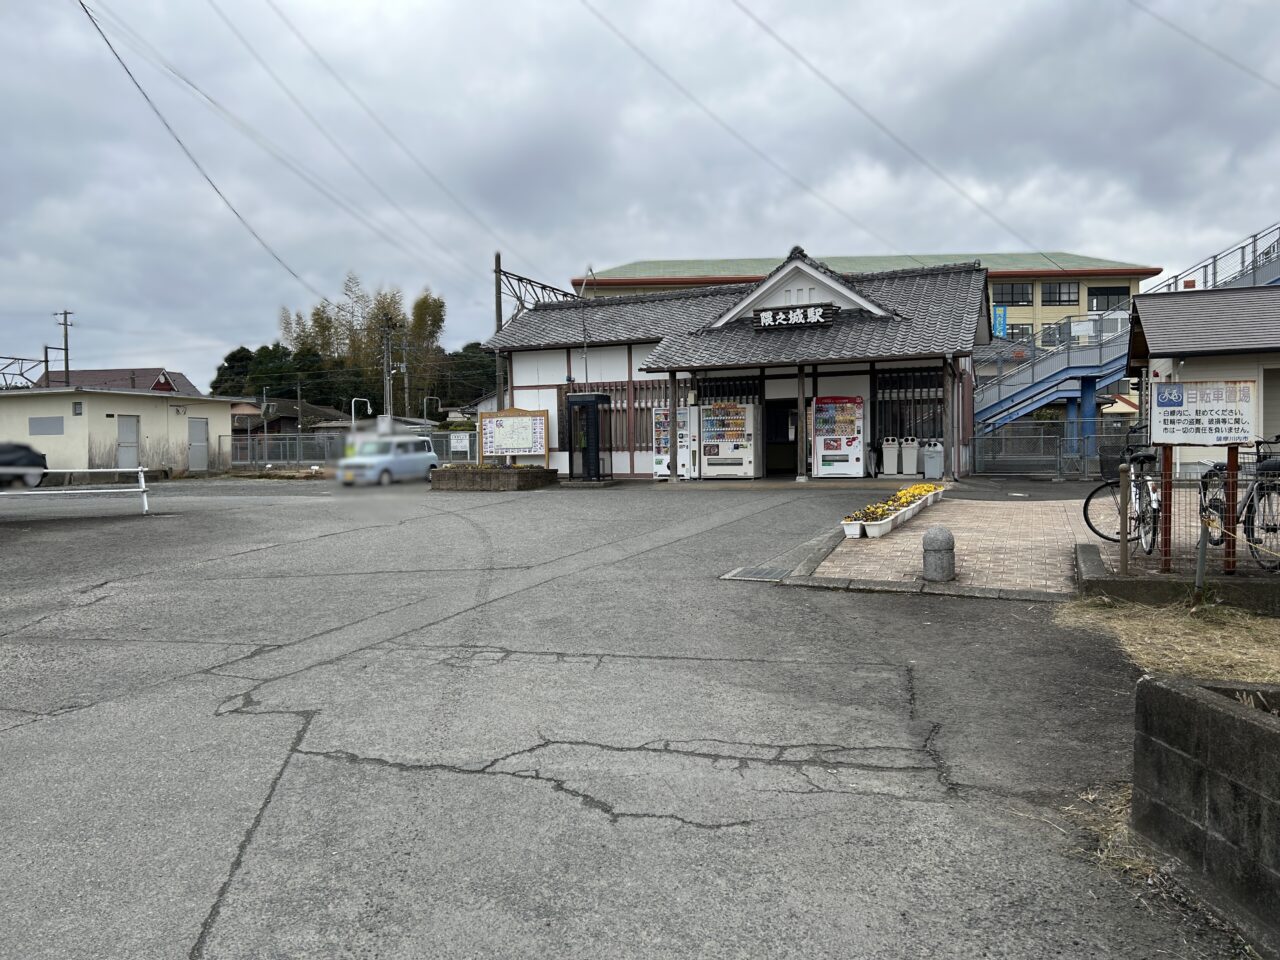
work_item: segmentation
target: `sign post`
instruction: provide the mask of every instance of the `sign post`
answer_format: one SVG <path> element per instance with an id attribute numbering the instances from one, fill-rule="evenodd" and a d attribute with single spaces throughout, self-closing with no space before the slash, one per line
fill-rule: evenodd
<path id="1" fill-rule="evenodd" d="M 1169 532 L 1169 504 L 1172 469 L 1172 445 L 1227 446 L 1227 465 L 1224 524 L 1227 534 L 1224 544 L 1224 573 L 1231 574 L 1236 571 L 1236 548 L 1234 535 L 1238 486 L 1238 450 L 1240 445 L 1252 443 L 1257 435 L 1258 413 L 1258 393 L 1256 380 L 1215 380 L 1202 381 L 1165 382 L 1156 385 L 1150 410 L 1151 444 L 1164 446 L 1165 458 L 1162 464 L 1163 510 L 1161 534 L 1164 541 L 1162 570 L 1168 570 Z"/>
<path id="2" fill-rule="evenodd" d="M 532 411 L 515 408 L 510 408 L 494 413 L 480 413 L 479 445 L 478 460 L 485 457 L 544 456 L 544 466 L 549 466 L 549 453 L 547 441 L 549 422 L 549 410 Z"/>
<path id="3" fill-rule="evenodd" d="M 1234 446 L 1252 443 L 1256 437 L 1258 392 L 1256 380 L 1220 381 L 1165 382 L 1155 385 L 1155 401 L 1151 407 L 1151 445 Z"/>

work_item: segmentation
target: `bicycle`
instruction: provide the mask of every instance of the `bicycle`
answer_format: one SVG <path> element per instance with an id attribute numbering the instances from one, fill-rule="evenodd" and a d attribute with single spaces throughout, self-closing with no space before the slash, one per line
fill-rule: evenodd
<path id="1" fill-rule="evenodd" d="M 1280 446 L 1280 433 L 1270 440 L 1260 439 L 1255 443 L 1256 459 L 1254 474 L 1237 506 L 1235 516 L 1243 525 L 1244 537 L 1254 561 L 1263 569 L 1273 572 L 1280 571 L 1280 458 L 1272 448 Z M 1202 474 L 1199 486 L 1200 514 L 1208 530 L 1208 543 L 1215 546 L 1221 545 L 1230 533 L 1226 524 L 1226 462 L 1216 462 Z"/>
<path id="2" fill-rule="evenodd" d="M 1085 498 L 1083 510 L 1085 523 L 1096 536 L 1111 542 L 1120 542 L 1122 529 L 1127 529 L 1129 541 L 1138 545 L 1148 556 L 1153 552 L 1158 538 L 1160 503 L 1160 492 L 1155 478 L 1148 472 L 1157 459 L 1155 453 L 1145 451 L 1127 441 L 1115 464 L 1128 463 L 1130 467 L 1129 513 L 1123 528 L 1120 507 L 1121 481 L 1118 477 L 1106 479 Z M 1111 473 L 1110 459 L 1100 455 L 1100 466 L 1104 475 Z M 1125 441 L 1144 426 L 1136 424 L 1126 432 Z"/>

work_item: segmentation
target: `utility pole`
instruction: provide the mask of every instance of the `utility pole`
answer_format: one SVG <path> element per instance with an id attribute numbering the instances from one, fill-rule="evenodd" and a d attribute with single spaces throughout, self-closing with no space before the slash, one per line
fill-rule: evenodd
<path id="1" fill-rule="evenodd" d="M 63 338 L 64 344 L 63 348 L 64 358 L 64 385 L 70 387 L 69 368 L 69 328 L 74 325 L 69 321 L 69 316 L 74 315 L 72 311 L 64 310 L 52 314 L 56 317 L 61 316 L 59 324 L 63 329 Z"/>
<path id="2" fill-rule="evenodd" d="M 501 259 L 500 252 L 495 252 L 494 262 L 495 302 L 495 335 L 501 331 L 502 324 Z M 495 349 L 496 409 L 501 410 L 505 408 L 502 362 L 500 350 Z"/>
<path id="3" fill-rule="evenodd" d="M 401 373 L 403 381 L 403 413 L 406 418 L 410 416 L 411 411 L 409 400 L 408 357 L 408 353 L 407 332 L 401 343 L 402 349 L 402 354 Z"/>
<path id="4" fill-rule="evenodd" d="M 299 377 L 296 382 L 296 415 L 295 428 L 296 436 L 295 465 L 300 468 L 301 460 L 302 422 L 302 387 L 301 378 Z"/>
<path id="5" fill-rule="evenodd" d="M 393 397 L 392 388 L 391 359 L 391 328 L 389 322 L 384 320 L 382 328 L 382 354 L 383 376 L 383 413 L 388 417 L 392 415 L 392 401 Z"/>

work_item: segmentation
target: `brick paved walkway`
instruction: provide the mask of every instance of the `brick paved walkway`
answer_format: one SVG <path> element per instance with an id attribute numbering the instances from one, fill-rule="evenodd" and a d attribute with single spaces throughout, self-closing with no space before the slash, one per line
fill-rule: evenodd
<path id="1" fill-rule="evenodd" d="M 1074 546 L 1078 542 L 1098 542 L 1085 525 L 1079 500 L 1043 501 L 981 501 L 944 499 L 880 539 L 843 540 L 815 572 L 815 576 L 861 580 L 919 581 L 922 568 L 922 535 L 933 524 L 944 524 L 956 538 L 957 585 L 1071 593 L 1075 591 Z"/>

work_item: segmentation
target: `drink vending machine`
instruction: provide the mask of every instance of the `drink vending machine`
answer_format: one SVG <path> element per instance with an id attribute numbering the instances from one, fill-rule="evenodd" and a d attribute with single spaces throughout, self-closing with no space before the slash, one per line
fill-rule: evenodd
<path id="1" fill-rule="evenodd" d="M 762 426 L 763 408 L 758 404 L 715 403 L 701 407 L 701 474 L 703 478 L 718 477 L 755 478 L 764 476 L 765 463 Z"/>
<path id="2" fill-rule="evenodd" d="M 699 475 L 699 443 L 698 438 L 699 408 L 682 406 L 677 409 L 677 447 L 679 478 L 684 479 L 696 479 Z M 653 479 L 662 479 L 670 477 L 670 421 L 668 407 L 653 408 L 653 444 L 654 452 Z"/>
<path id="3" fill-rule="evenodd" d="M 813 404 L 812 472 L 815 477 L 862 477 L 866 475 L 866 456 L 864 440 L 864 402 L 861 396 L 830 396 L 815 398 Z"/>

